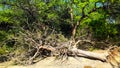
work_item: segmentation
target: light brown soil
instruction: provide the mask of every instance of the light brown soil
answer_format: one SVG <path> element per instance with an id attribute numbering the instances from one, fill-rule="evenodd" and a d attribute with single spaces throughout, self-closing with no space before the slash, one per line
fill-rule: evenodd
<path id="1" fill-rule="evenodd" d="M 86 58 L 82 58 L 82 57 L 75 59 L 77 58 L 69 57 L 68 60 L 64 61 L 59 60 L 55 60 L 55 57 L 49 57 L 45 59 L 38 62 L 38 63 L 31 65 L 26 66 L 22 66 L 16 65 L 17 66 L 10 65 L 10 61 L 8 64 L 7 62 L 2 64 L 0 64 L 0 68 L 112 68 L 112 67 L 109 63 L 98 61 L 100 60 L 91 60 Z"/>

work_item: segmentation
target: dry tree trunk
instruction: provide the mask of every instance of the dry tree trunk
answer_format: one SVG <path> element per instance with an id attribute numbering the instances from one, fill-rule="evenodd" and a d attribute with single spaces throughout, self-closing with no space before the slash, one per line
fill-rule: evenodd
<path id="1" fill-rule="evenodd" d="M 91 59 L 100 60 L 101 61 L 110 63 L 113 67 L 114 68 L 115 67 L 120 68 L 120 54 L 118 50 L 118 48 L 114 48 L 111 50 L 109 50 L 103 53 L 98 53 L 87 51 L 82 50 L 75 48 L 70 48 L 72 49 L 62 51 L 62 54 L 64 54 L 64 51 L 69 51 L 68 54 L 70 56 L 74 56 L 83 57 Z M 57 51 L 57 48 L 56 48 L 49 46 L 42 46 L 39 48 L 47 49 L 53 52 Z M 71 53 L 72 51 L 72 55 Z M 73 55 L 73 53 L 74 53 L 74 54 Z"/>
<path id="2" fill-rule="evenodd" d="M 106 61 L 107 59 L 108 54 L 109 56 L 108 52 L 102 53 L 98 53 L 87 51 L 81 50 L 76 48 L 72 48 L 72 49 L 67 50 L 68 52 L 69 50 L 68 55 L 72 55 L 76 56 L 75 55 L 80 57 L 84 57 L 88 58 L 95 59 L 103 61 Z M 57 48 L 56 48 L 49 46 L 45 45 L 47 46 L 41 46 L 40 48 L 46 49 L 52 51 L 50 52 L 55 52 L 59 49 L 63 47 Z M 62 52 L 62 49 L 61 50 Z M 72 53 L 73 54 L 71 54 L 71 53 Z"/>
<path id="3" fill-rule="evenodd" d="M 103 61 L 107 61 L 107 57 L 109 54 L 107 52 L 103 53 L 98 53 L 87 51 L 82 50 L 75 48 L 74 48 L 70 50 L 78 56 L 89 58 L 91 59 L 95 59 Z"/>

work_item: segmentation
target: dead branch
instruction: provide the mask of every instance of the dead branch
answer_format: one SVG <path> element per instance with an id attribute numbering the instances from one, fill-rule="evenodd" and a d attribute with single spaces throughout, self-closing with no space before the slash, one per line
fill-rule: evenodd
<path id="1" fill-rule="evenodd" d="M 72 46 L 77 47 L 77 44 L 82 42 L 86 42 L 90 43 L 94 45 L 96 43 L 91 41 L 91 40 L 77 40 L 79 41 L 75 42 L 76 43 Z"/>

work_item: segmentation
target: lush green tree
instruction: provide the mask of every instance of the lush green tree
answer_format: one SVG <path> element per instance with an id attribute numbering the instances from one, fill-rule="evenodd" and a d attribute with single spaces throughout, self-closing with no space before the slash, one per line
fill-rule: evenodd
<path id="1" fill-rule="evenodd" d="M 107 16 L 105 12 L 107 12 L 103 9 L 108 6 L 105 4 L 107 2 L 104 0 L 99 1 L 101 0 L 87 0 L 83 1 L 77 0 L 60 0 L 59 2 L 61 6 L 65 6 L 64 7 L 60 7 L 65 10 L 66 8 L 69 10 L 66 10 L 67 14 L 65 14 L 70 16 L 66 19 L 70 24 L 71 26 L 71 31 L 72 37 L 74 37 L 76 33 L 76 30 L 81 26 L 79 25 L 83 25 L 81 24 L 86 21 L 86 20 L 90 22 L 90 21 L 94 20 L 98 20 L 102 17 L 100 16 L 104 17 L 104 21 L 107 17 L 105 16 Z"/>
<path id="2" fill-rule="evenodd" d="M 112 6 L 113 2 L 115 5 L 117 1 L 111 0 L 112 1 L 100 0 L 86 0 L 82 1 L 78 0 L 58 0 L 60 1 L 54 0 L 20 0 L 4 0 L 6 1 L 1 1 L 1 4 L 4 8 L 2 12 L 1 10 L 1 21 L 13 22 L 18 24 L 19 23 L 21 27 L 25 27 L 23 28 L 31 30 L 33 31 L 42 25 L 41 23 L 45 23 L 43 24 L 50 26 L 50 28 L 52 28 L 66 32 L 67 30 L 67 34 L 72 35 L 70 36 L 75 37 L 76 33 L 80 33 L 79 32 L 79 29 L 80 27 L 86 25 L 86 27 L 88 23 L 92 23 L 92 21 L 96 21 L 99 22 L 99 20 L 104 19 L 103 21 L 109 19 L 109 22 L 113 16 L 109 13 L 113 11 L 108 7 Z M 42 27 L 44 27 L 43 25 Z M 78 35 L 80 34 L 76 34 Z"/>

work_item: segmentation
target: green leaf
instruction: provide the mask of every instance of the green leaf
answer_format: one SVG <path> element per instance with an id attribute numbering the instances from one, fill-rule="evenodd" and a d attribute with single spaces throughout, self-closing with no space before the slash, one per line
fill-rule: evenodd
<path id="1" fill-rule="evenodd" d="M 89 2 L 94 2 L 96 0 L 89 0 Z"/>
<path id="2" fill-rule="evenodd" d="M 74 0 L 74 3 L 78 3 L 80 1 L 78 0 Z"/>

